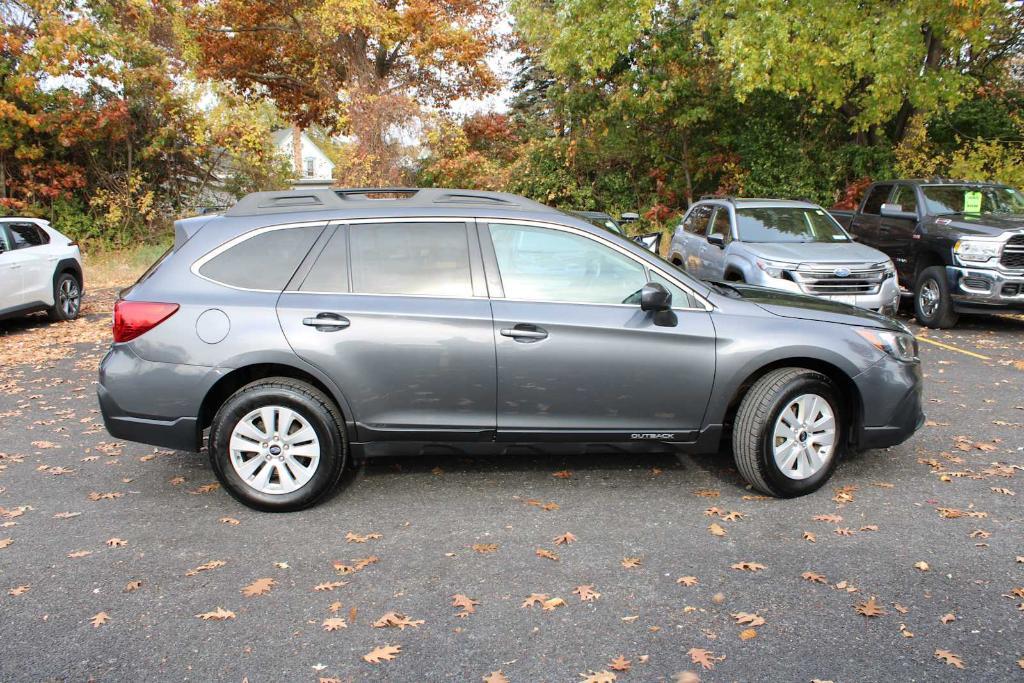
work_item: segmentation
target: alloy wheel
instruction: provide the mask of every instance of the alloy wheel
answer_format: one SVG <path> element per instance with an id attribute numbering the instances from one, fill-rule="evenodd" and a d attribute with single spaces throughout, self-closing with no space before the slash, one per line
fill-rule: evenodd
<path id="1" fill-rule="evenodd" d="M 778 469 L 788 478 L 798 480 L 809 478 L 824 468 L 833 456 L 837 430 L 835 415 L 829 402 L 820 395 L 809 393 L 793 398 L 781 412 L 774 427 L 772 440 L 773 456 Z"/>
<path id="2" fill-rule="evenodd" d="M 309 421 L 295 410 L 280 405 L 271 405 L 254 410 L 243 417 L 233 429 L 229 446 L 231 463 L 236 473 L 247 486 L 261 493 L 276 495 L 291 493 L 305 485 L 315 474 L 320 461 L 321 448 L 319 440 Z"/>
<path id="3" fill-rule="evenodd" d="M 58 295 L 58 303 L 66 318 L 74 318 L 77 314 L 80 308 L 81 300 L 81 291 L 77 283 L 73 278 L 67 277 L 62 280 L 59 286 Z"/>

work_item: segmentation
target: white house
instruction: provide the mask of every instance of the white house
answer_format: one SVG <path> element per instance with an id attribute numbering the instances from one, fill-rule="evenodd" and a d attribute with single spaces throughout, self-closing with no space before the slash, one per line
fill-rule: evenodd
<path id="1" fill-rule="evenodd" d="M 333 180 L 334 164 L 323 151 L 303 130 L 293 127 L 289 127 L 272 132 L 272 141 L 275 148 L 281 154 L 292 161 L 296 184 L 305 186 L 322 184 L 328 187 Z"/>

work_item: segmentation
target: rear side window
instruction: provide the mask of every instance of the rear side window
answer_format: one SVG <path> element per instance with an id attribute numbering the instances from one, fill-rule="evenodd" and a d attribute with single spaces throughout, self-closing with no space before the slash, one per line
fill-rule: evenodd
<path id="1" fill-rule="evenodd" d="M 470 247 L 465 223 L 396 222 L 392 223 L 354 224 L 349 227 L 349 246 L 353 293 L 462 297 L 471 297 L 473 293 L 470 265 Z"/>
<path id="2" fill-rule="evenodd" d="M 12 249 L 18 249 L 39 246 L 49 243 L 49 236 L 43 230 L 33 223 L 8 223 L 8 227 L 13 241 Z"/>
<path id="3" fill-rule="evenodd" d="M 893 186 L 891 185 L 876 185 L 870 191 L 863 208 L 863 213 L 876 215 L 880 214 L 881 205 L 886 202 Z"/>
<path id="4" fill-rule="evenodd" d="M 347 228 L 339 227 L 324 248 L 317 257 L 316 261 L 300 287 L 300 291 L 331 293 L 341 293 L 349 291 L 349 273 Z"/>
<path id="5" fill-rule="evenodd" d="M 712 209 L 711 205 L 700 205 L 692 209 L 684 222 L 684 230 L 690 233 L 703 236 L 706 232 L 711 215 Z"/>
<path id="6" fill-rule="evenodd" d="M 234 245 L 202 264 L 198 271 L 202 276 L 223 284 L 244 289 L 278 291 L 282 290 L 323 229 L 323 225 L 292 228 L 280 228 L 257 234 Z"/>

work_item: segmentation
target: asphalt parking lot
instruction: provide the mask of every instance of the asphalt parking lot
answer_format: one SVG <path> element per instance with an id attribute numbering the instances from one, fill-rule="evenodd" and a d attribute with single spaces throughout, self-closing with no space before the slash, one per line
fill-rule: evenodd
<path id="1" fill-rule="evenodd" d="M 280 516 L 249 511 L 219 489 L 204 457 L 114 441 L 102 428 L 94 393 L 95 369 L 105 349 L 112 292 L 93 293 L 79 322 L 50 326 L 41 318 L 0 323 L 0 680 L 386 681 L 853 681 L 1024 680 L 1024 317 L 963 318 L 959 329 L 923 336 L 928 424 L 906 445 L 848 457 L 826 489 L 794 501 L 767 500 L 744 488 L 728 457 L 651 456 L 505 459 L 428 458 L 373 462 L 347 474 L 337 495 L 312 510 Z"/>

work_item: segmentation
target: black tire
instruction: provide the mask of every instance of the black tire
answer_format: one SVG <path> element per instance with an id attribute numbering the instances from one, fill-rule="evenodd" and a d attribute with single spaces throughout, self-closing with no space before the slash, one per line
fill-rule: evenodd
<path id="1" fill-rule="evenodd" d="M 954 309 L 949 289 L 945 268 L 941 266 L 931 266 L 923 270 L 919 275 L 915 284 L 914 299 L 914 310 L 917 321 L 925 327 L 940 329 L 950 328 L 956 325 L 959 316 Z M 929 310 L 929 305 L 925 302 L 926 292 L 938 292 L 938 300 L 933 310 Z"/>
<path id="2" fill-rule="evenodd" d="M 802 368 L 781 368 L 768 373 L 752 385 L 742 400 L 733 428 L 732 442 L 736 465 L 744 479 L 761 492 L 777 497 L 787 498 L 805 495 L 817 490 L 829 479 L 843 454 L 850 417 L 833 384 L 827 377 L 818 372 Z M 775 462 L 772 442 L 773 428 L 781 413 L 789 404 L 791 399 L 807 393 L 817 394 L 828 402 L 835 417 L 836 428 L 834 449 L 830 458 L 819 471 L 805 479 L 793 479 L 784 474 Z"/>
<path id="3" fill-rule="evenodd" d="M 71 272 L 66 271 L 59 274 L 54 280 L 53 290 L 54 294 L 54 306 L 47 310 L 49 319 L 55 322 L 72 320 L 78 317 L 81 309 L 82 295 L 82 289 L 80 279 Z M 61 298 L 66 289 L 78 294 L 72 305 L 65 306 Z"/>
<path id="4" fill-rule="evenodd" d="M 334 488 L 340 478 L 347 460 L 348 448 L 343 419 L 334 402 L 321 391 L 304 382 L 282 377 L 274 377 L 257 381 L 242 387 L 226 400 L 213 418 L 208 443 L 208 448 L 211 465 L 222 486 L 237 500 L 247 506 L 261 511 L 282 512 L 295 511 L 311 506 Z M 253 410 L 272 405 L 286 407 L 300 414 L 313 429 L 320 444 L 320 455 L 316 472 L 303 486 L 289 493 L 268 493 L 259 491 L 247 484 L 231 464 L 230 445 L 232 433 L 238 423 Z"/>

